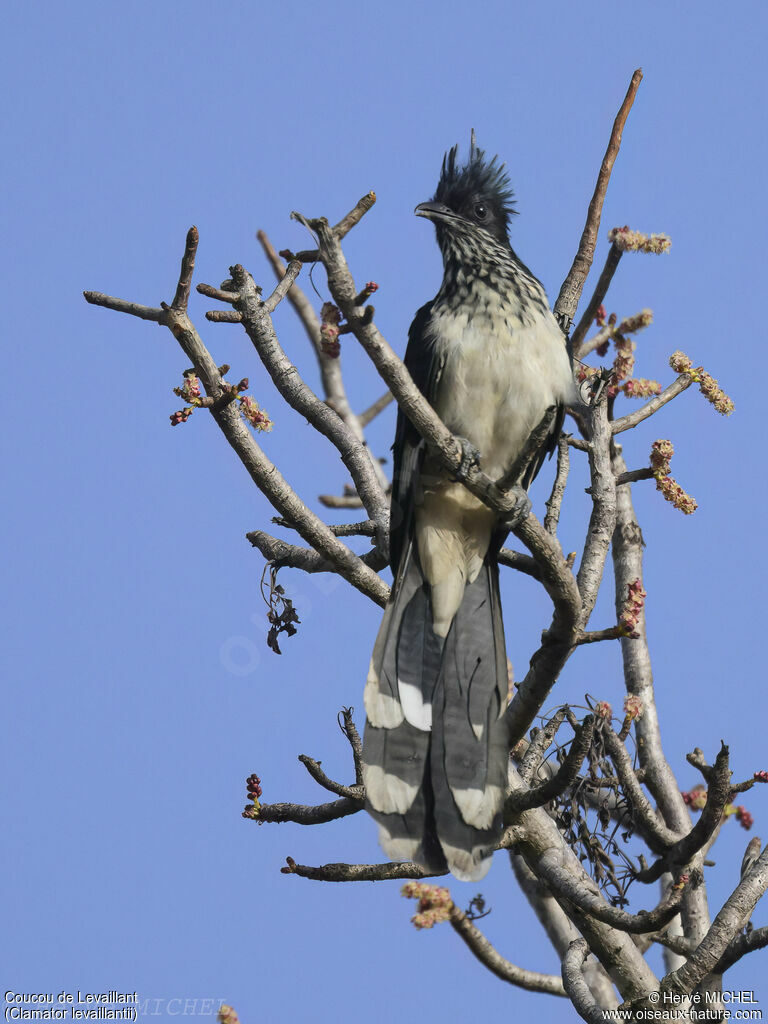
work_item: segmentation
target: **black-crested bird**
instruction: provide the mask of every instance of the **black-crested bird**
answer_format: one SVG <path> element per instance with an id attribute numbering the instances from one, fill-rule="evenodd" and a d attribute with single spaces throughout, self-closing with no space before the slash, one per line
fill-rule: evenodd
<path id="1" fill-rule="evenodd" d="M 367 807 L 379 824 L 381 845 L 392 859 L 413 859 L 434 871 L 449 869 L 459 879 L 474 880 L 484 876 L 501 833 L 502 808 L 507 788 L 509 746 L 505 715 L 508 702 L 508 672 L 499 593 L 497 555 L 509 527 L 461 484 L 430 455 L 417 432 L 400 409 L 396 428 L 391 516 L 391 564 L 395 580 L 373 652 L 365 692 L 367 719 L 363 754 Z M 476 147 L 473 136 L 468 163 L 458 166 L 456 146 L 446 155 L 434 199 L 416 207 L 415 213 L 434 222 L 445 273 L 437 296 L 418 311 L 410 329 L 405 362 L 416 384 L 464 448 L 463 468 L 476 459 L 490 477 L 526 489 L 560 434 L 564 405 L 572 398 L 573 380 L 565 342 L 540 283 L 515 255 L 507 236 L 513 195 L 504 167 Z M 532 454 L 529 438 L 545 422 L 552 426 Z M 522 515 L 531 507 L 521 493 Z"/>

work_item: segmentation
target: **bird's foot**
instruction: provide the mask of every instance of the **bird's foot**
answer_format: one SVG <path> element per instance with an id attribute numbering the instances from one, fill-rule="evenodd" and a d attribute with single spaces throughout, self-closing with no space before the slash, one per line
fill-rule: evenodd
<path id="1" fill-rule="evenodd" d="M 464 437 L 455 437 L 461 448 L 461 462 L 455 473 L 456 479 L 461 482 L 466 481 L 470 471 L 474 467 L 480 465 L 480 451 L 469 441 Z"/>
<path id="2" fill-rule="evenodd" d="M 507 495 L 515 500 L 515 507 L 503 518 L 503 524 L 510 529 L 514 529 L 527 518 L 531 511 L 532 505 L 526 490 L 520 486 L 513 486 L 506 491 Z"/>

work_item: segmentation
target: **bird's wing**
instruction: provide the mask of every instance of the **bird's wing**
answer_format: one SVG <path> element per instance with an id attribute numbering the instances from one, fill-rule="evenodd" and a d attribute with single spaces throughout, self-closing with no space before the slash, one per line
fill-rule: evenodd
<path id="1" fill-rule="evenodd" d="M 393 476 L 390 527 L 390 562 L 395 578 L 411 532 L 414 503 L 414 488 L 424 450 L 424 445 L 418 431 L 399 408 L 393 450 Z M 433 405 L 444 362 L 436 351 L 436 347 L 428 329 L 433 303 L 429 302 L 419 309 L 410 327 L 404 363 L 415 383 L 429 403 Z"/>
<path id="2" fill-rule="evenodd" d="M 521 481 L 523 488 L 528 489 L 540 470 L 547 457 L 551 457 L 556 449 L 563 427 L 565 415 L 565 405 L 561 403 L 550 408 L 545 415 L 551 424 L 544 440 L 525 470 Z"/>

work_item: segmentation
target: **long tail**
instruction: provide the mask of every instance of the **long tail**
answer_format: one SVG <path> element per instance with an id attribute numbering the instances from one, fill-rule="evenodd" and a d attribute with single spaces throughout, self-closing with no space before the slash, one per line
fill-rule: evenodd
<path id="1" fill-rule="evenodd" d="M 367 719 L 363 751 L 368 809 L 379 825 L 381 846 L 392 859 L 413 859 L 433 872 L 448 869 L 460 880 L 479 880 L 488 870 L 491 855 L 502 832 L 502 807 L 507 788 L 508 734 L 504 716 L 508 697 L 507 668 L 496 564 L 488 557 L 476 579 L 466 585 L 462 603 L 444 640 L 433 632 L 431 602 L 413 544 L 407 549 L 375 644 L 365 692 Z"/>

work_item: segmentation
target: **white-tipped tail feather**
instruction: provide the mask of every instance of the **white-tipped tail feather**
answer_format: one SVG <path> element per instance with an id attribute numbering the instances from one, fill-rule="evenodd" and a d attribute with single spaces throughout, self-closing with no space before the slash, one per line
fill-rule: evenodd
<path id="1" fill-rule="evenodd" d="M 367 799 L 375 810 L 385 814 L 405 814 L 411 807 L 417 794 L 419 787 L 415 785 L 411 785 L 379 766 L 366 764 L 362 767 Z"/>
<path id="2" fill-rule="evenodd" d="M 494 820 L 504 799 L 505 793 L 501 788 L 488 784 L 484 790 L 477 789 L 453 790 L 453 796 L 464 822 L 480 830 L 488 830 L 492 828 Z"/>

